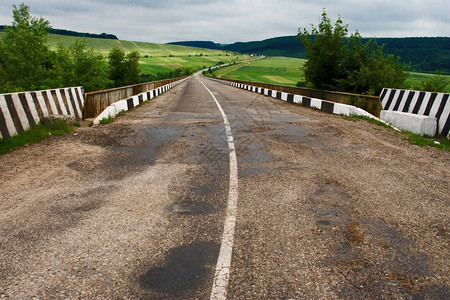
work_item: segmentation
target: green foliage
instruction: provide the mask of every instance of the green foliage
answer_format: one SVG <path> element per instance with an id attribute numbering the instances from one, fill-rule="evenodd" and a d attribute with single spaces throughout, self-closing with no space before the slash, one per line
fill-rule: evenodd
<path id="1" fill-rule="evenodd" d="M 108 118 L 104 118 L 99 121 L 100 124 L 105 125 L 113 122 L 115 118 L 111 116 L 106 117 Z"/>
<path id="2" fill-rule="evenodd" d="M 13 4 L 13 19 L 12 26 L 6 28 L 0 44 L 0 92 L 14 92 L 28 90 L 48 89 L 61 87 L 82 85 L 87 92 L 106 88 L 112 85 L 107 75 L 108 69 L 103 56 L 92 49 L 87 49 L 86 39 L 76 39 L 67 49 L 60 42 L 55 50 L 51 50 L 46 46 L 47 31 L 50 27 L 49 22 L 41 18 L 30 17 L 29 6 L 22 3 L 19 8 Z"/>
<path id="3" fill-rule="evenodd" d="M 379 45 L 385 45 L 384 52 L 401 58 L 401 62 L 405 64 L 411 64 L 411 70 L 419 72 L 433 72 L 437 70 L 444 70 L 445 74 L 450 74 L 450 44 L 450 37 L 411 37 L 407 38 L 376 38 Z M 216 44 L 212 42 L 177 42 L 172 44 L 220 50 L 226 50 L 241 53 L 255 53 L 268 56 L 278 56 L 296 58 L 306 58 L 306 53 L 304 48 L 296 36 L 285 36 L 262 40 L 264 41 L 239 42 L 232 44 Z M 363 38 L 361 42 L 365 43 L 371 39 Z"/>
<path id="4" fill-rule="evenodd" d="M 140 76 L 139 57 L 140 56 L 138 51 L 133 51 L 126 55 L 126 66 L 125 79 L 126 85 L 129 84 L 135 84 L 139 83 Z"/>
<path id="5" fill-rule="evenodd" d="M 372 124 L 378 125 L 379 126 L 388 128 L 392 128 L 393 127 L 381 121 L 367 116 L 363 116 L 351 114 L 351 115 L 345 117 L 344 119 L 346 120 L 355 122 L 359 120 L 364 120 Z"/>
<path id="6" fill-rule="evenodd" d="M 75 85 L 82 85 L 87 92 L 91 91 L 100 90 L 111 86 L 111 82 L 108 78 L 108 68 L 103 56 L 92 49 L 87 49 L 86 41 L 83 39 L 77 39 L 69 49 L 70 58 L 72 59 L 71 70 L 71 82 L 67 82 L 66 85 L 70 86 Z"/>
<path id="7" fill-rule="evenodd" d="M 109 52 L 108 56 L 109 72 L 109 78 L 113 81 L 113 85 L 117 87 L 118 86 L 124 86 L 125 84 L 126 63 L 125 62 L 125 52 L 121 49 L 117 47 L 115 47 Z"/>
<path id="8" fill-rule="evenodd" d="M 118 47 L 114 47 L 110 52 L 108 56 L 109 70 L 109 76 L 111 80 L 113 80 L 115 87 L 121 86 L 125 86 L 130 84 L 139 82 L 139 67 L 138 65 L 139 55 L 137 52 L 133 52 L 128 55 L 126 55 L 124 51 Z"/>
<path id="9" fill-rule="evenodd" d="M 63 135 L 73 131 L 73 128 L 68 125 L 65 121 L 61 120 L 52 120 L 51 122 L 49 121 L 44 124 L 39 124 L 21 134 L 8 138 L 0 139 L 0 154 L 4 154 L 9 152 L 15 149 L 26 145 L 30 145 L 34 143 L 38 142 L 52 135 Z"/>
<path id="10" fill-rule="evenodd" d="M 448 76 L 440 75 L 435 75 L 425 80 L 423 80 L 421 85 L 419 86 L 415 86 L 414 89 L 418 90 L 436 92 L 447 92 L 447 86 L 450 82 L 450 80 Z"/>
<path id="11" fill-rule="evenodd" d="M 140 81 L 139 54 L 136 50 L 126 55 L 124 51 L 118 47 L 114 47 L 108 54 L 109 74 L 109 78 L 113 81 L 113 85 L 116 87 L 124 86 L 139 83 Z"/>
<path id="12" fill-rule="evenodd" d="M 196 68 L 192 66 L 183 66 L 183 67 L 175 69 L 172 73 L 172 77 L 178 77 L 189 76 L 196 72 Z"/>
<path id="13" fill-rule="evenodd" d="M 303 69 L 306 81 L 314 88 L 329 90 L 338 90 L 357 93 L 378 95 L 383 87 L 403 87 L 408 74 L 403 66 L 399 65 L 399 58 L 383 54 L 383 46 L 379 46 L 375 40 L 370 40 L 364 44 L 357 30 L 347 41 L 348 25 L 344 25 L 340 17 L 333 26 L 324 9 L 321 20 L 317 28 L 313 26 L 311 33 L 304 29 L 299 29 L 298 38 L 305 48 L 308 60 L 305 64 Z"/>
<path id="14" fill-rule="evenodd" d="M 49 67 L 49 51 L 46 45 L 47 31 L 50 27 L 49 22 L 41 18 L 31 17 L 29 13 L 29 7 L 23 3 L 18 7 L 13 4 L 13 19 L 12 26 L 5 27 L 5 33 L 0 44 L 0 90 L 20 91 L 36 89 L 44 85 L 47 79 L 47 70 Z"/>
<path id="15" fill-rule="evenodd" d="M 345 71 L 341 66 L 346 51 L 345 46 L 345 40 L 348 30 L 348 25 L 343 25 L 340 16 L 333 27 L 331 23 L 331 19 L 327 17 L 325 9 L 322 14 L 321 21 L 317 28 L 315 27 L 312 28 L 311 35 L 305 28 L 302 33 L 299 28 L 298 38 L 302 43 L 306 50 L 306 55 L 308 59 L 304 66 L 304 74 L 306 81 L 311 83 L 314 88 L 328 90 L 336 90 L 338 85 L 338 81 L 343 79 L 345 75 Z"/>
<path id="16" fill-rule="evenodd" d="M 450 140 L 444 137 L 439 138 L 425 137 L 410 132 L 404 131 L 402 131 L 403 135 L 404 135 L 403 140 L 406 140 L 412 144 L 417 145 L 423 147 L 433 147 L 446 151 L 450 151 Z"/>

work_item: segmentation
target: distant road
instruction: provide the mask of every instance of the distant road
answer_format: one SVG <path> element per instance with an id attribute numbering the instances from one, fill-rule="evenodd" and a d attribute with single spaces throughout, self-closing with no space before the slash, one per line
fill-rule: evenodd
<path id="1" fill-rule="evenodd" d="M 448 227 L 450 195 L 450 153 L 432 149 L 420 148 L 400 139 L 395 132 L 363 121 L 348 121 L 341 117 L 298 106 L 194 76 L 189 80 L 108 125 L 79 129 L 76 134 L 52 138 L 0 157 L 0 296 L 15 299 L 209 299 L 212 295 L 232 299 L 449 299 L 450 263 Z M 216 267 L 220 252 L 223 266 Z"/>

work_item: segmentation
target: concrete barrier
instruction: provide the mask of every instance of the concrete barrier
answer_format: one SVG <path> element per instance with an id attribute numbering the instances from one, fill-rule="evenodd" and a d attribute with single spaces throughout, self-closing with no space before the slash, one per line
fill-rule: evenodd
<path id="1" fill-rule="evenodd" d="M 188 79 L 190 77 L 186 77 L 175 82 L 172 82 L 161 87 L 156 88 L 139 94 L 126 99 L 123 99 L 113 103 L 107 107 L 97 116 L 93 122 L 93 124 L 99 124 L 101 120 L 109 117 L 114 118 L 121 112 L 130 110 L 135 107 L 165 92 L 179 84 Z"/>
<path id="2" fill-rule="evenodd" d="M 26 130 L 38 124 L 43 119 L 49 116 L 56 115 L 68 115 L 81 120 L 84 103 L 84 91 L 82 86 L 75 87 L 28 92 L 1 94 L 0 97 L 0 138 L 7 138 L 22 133 Z"/>
<path id="3" fill-rule="evenodd" d="M 391 89 L 385 88 L 380 95 L 381 102 L 384 110 L 393 111 L 412 114 L 420 116 L 428 116 L 436 118 L 436 133 L 448 137 L 450 133 L 450 108 L 449 93 L 439 93 L 419 91 L 407 90 Z M 407 126 L 410 128 L 421 128 L 424 118 L 414 118 L 409 116 L 405 116 L 401 114 L 393 114 L 389 117 L 397 117 L 399 123 L 406 122 L 413 122 Z M 413 123 L 418 122 L 417 126 Z"/>
<path id="4" fill-rule="evenodd" d="M 383 110 L 380 117 L 382 120 L 400 129 L 409 131 L 424 136 L 435 136 L 437 127 L 437 120 L 435 117 L 419 115 L 415 114 L 395 111 Z"/>
<path id="5" fill-rule="evenodd" d="M 285 101 L 290 103 L 301 104 L 302 106 L 309 107 L 321 110 L 325 112 L 334 114 L 350 116 L 348 115 L 355 115 L 368 117 L 386 123 L 379 118 L 360 108 L 352 105 L 337 103 L 316 98 L 312 98 L 300 95 L 283 92 L 264 88 L 257 89 L 251 86 L 226 80 L 221 79 L 209 78 L 210 79 L 225 84 L 242 89 L 254 91 L 264 95 Z"/>

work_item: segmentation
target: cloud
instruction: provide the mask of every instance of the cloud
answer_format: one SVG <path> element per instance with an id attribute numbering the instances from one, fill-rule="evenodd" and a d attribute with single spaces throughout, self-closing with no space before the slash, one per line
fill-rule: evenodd
<path id="1" fill-rule="evenodd" d="M 210 40 L 223 43 L 256 40 L 284 35 L 293 35 L 297 33 L 298 28 L 310 28 L 310 23 L 319 24 L 323 7 L 327 9 L 328 15 L 334 22 L 339 14 L 345 23 L 349 24 L 350 33 L 358 29 L 363 36 L 448 36 L 449 20 L 449 7 L 444 0 L 412 1 L 373 0 L 368 2 L 352 0 L 326 0 L 319 3 L 303 0 L 232 0 L 228 1 L 216 0 L 168 0 L 164 1 L 144 0 L 29 0 L 25 2 L 31 7 L 31 14 L 48 19 L 54 28 L 58 28 L 96 33 L 106 32 L 115 34 L 122 39 L 162 43 L 183 40 Z M 11 24 L 11 4 L 18 1 L 6 1 L 0 2 L 0 24 Z"/>

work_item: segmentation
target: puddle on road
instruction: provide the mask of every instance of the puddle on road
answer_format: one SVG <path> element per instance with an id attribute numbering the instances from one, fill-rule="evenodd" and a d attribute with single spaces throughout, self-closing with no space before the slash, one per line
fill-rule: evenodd
<path id="1" fill-rule="evenodd" d="M 141 288 L 166 294 L 169 298 L 190 291 L 194 291 L 210 277 L 214 271 L 214 265 L 218 255 L 220 244 L 211 242 L 201 242 L 182 246 L 170 250 L 168 254 L 164 265 L 160 267 L 155 267 L 149 270 L 145 273 L 141 275 L 139 280 Z"/>

